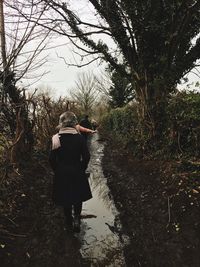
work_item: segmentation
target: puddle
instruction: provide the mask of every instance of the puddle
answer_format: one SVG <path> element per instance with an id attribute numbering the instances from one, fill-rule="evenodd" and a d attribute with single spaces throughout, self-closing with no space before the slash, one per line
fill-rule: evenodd
<path id="1" fill-rule="evenodd" d="M 98 133 L 92 136 L 90 145 L 91 157 L 89 168 L 90 174 L 90 183 L 92 190 L 93 198 L 85 203 L 84 202 L 82 214 L 83 216 L 81 228 L 81 232 L 78 237 L 81 244 L 80 252 L 82 256 L 83 262 L 87 262 L 90 266 L 126 266 L 123 254 L 123 247 L 126 242 L 127 245 L 127 239 L 121 232 L 121 226 L 118 217 L 118 213 L 111 198 L 109 190 L 106 183 L 106 179 L 103 174 L 101 162 L 103 155 L 104 144 L 99 139 Z"/>

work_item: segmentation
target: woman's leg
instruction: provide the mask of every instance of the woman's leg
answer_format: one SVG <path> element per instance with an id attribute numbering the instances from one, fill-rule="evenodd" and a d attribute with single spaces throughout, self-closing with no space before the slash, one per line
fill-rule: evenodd
<path id="1" fill-rule="evenodd" d="M 79 203 L 75 204 L 74 205 L 74 216 L 80 216 L 81 215 L 82 207 L 82 202 Z"/>
<path id="2" fill-rule="evenodd" d="M 72 205 L 70 204 L 68 204 L 64 206 L 64 210 L 65 220 L 67 226 L 72 227 L 73 218 L 72 215 Z"/>
<path id="3" fill-rule="evenodd" d="M 82 209 L 82 202 L 75 204 L 74 205 L 74 231 L 78 233 L 80 232 L 80 217 Z"/>

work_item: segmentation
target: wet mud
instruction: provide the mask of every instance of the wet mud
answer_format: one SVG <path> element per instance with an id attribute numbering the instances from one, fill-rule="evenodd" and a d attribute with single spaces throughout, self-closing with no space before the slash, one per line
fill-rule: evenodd
<path id="1" fill-rule="evenodd" d="M 177 162 L 147 161 L 133 159 L 130 155 L 120 148 L 113 147 L 110 142 L 102 142 L 96 133 L 90 141 L 91 159 L 89 169 L 90 175 L 89 180 L 92 188 L 93 198 L 83 204 L 81 232 L 76 234 L 65 229 L 63 210 L 54 206 L 51 200 L 52 172 L 49 167 L 46 155 L 36 153 L 33 160 L 25 163 L 24 171 L 20 173 L 9 174 L 7 178 L 1 181 L 0 194 L 0 266 L 5 267 L 56 267 L 91 267 L 122 266 L 127 267 L 200 267 L 200 197 L 200 163 L 190 164 Z"/>
<path id="2" fill-rule="evenodd" d="M 126 266 L 123 250 L 128 243 L 128 238 L 123 233 L 118 213 L 107 185 L 107 180 L 103 173 L 102 166 L 102 162 L 104 147 L 104 143 L 99 140 L 98 134 L 94 134 L 90 142 L 91 159 L 88 171 L 90 172 L 89 181 L 91 185 L 93 195 L 92 199 L 84 203 L 83 207 L 81 223 L 81 231 L 79 234 L 67 231 L 65 227 L 63 211 L 62 208 L 55 207 L 51 200 L 52 172 L 50 169 L 45 155 L 35 155 L 34 161 L 27 163 L 24 172 L 9 178 L 5 185 L 5 191 L 3 212 L 0 216 L 0 259 L 2 267 L 28 266 L 33 267 L 50 267 L 103 266 Z M 8 198 L 10 203 L 5 203 Z"/>
<path id="3" fill-rule="evenodd" d="M 91 154 L 91 158 L 89 167 L 90 177 L 89 179 L 92 190 L 93 198 L 90 200 L 84 203 L 82 215 L 82 231 L 80 236 L 82 257 L 90 262 L 91 266 L 125 266 L 125 261 L 123 253 L 123 248 L 129 241 L 122 231 L 118 212 L 115 206 L 107 184 L 107 180 L 103 173 L 102 166 L 102 162 L 104 147 L 104 143 L 99 140 L 98 134 L 95 134 L 91 139 L 89 145 Z"/>
<path id="4" fill-rule="evenodd" d="M 199 162 L 190 163 L 182 162 L 165 162 L 157 160 L 152 161 L 135 159 L 120 148 L 114 147 L 108 142 L 104 149 L 103 167 L 104 173 L 108 180 L 108 184 L 119 212 L 119 216 L 122 224 L 123 233 L 129 237 L 130 244 L 125 247 L 124 253 L 126 261 L 126 266 L 135 267 L 143 266 L 152 267 L 196 267 L 200 266 L 200 184 L 200 166 Z"/>

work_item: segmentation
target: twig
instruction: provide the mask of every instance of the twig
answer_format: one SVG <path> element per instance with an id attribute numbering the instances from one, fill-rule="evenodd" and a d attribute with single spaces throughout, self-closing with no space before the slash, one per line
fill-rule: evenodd
<path id="1" fill-rule="evenodd" d="M 20 225 L 17 224 L 11 219 L 5 216 L 8 220 L 16 226 L 18 227 Z"/>
<path id="2" fill-rule="evenodd" d="M 21 234 L 16 234 L 7 232 L 8 235 L 18 237 L 25 237 L 23 238 L 27 237 L 27 235 Z"/>
<path id="3" fill-rule="evenodd" d="M 2 232 L 8 235 L 18 237 L 27 237 L 27 235 L 21 234 L 17 234 L 8 232 L 7 230 L 1 229 L 1 233 Z"/>

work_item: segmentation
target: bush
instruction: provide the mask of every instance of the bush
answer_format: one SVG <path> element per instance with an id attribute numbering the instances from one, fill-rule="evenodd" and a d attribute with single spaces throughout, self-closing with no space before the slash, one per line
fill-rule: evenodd
<path id="1" fill-rule="evenodd" d="M 115 140 L 113 141 L 120 142 L 118 143 L 124 147 L 125 147 L 134 141 L 134 135 L 135 131 L 137 128 L 138 119 L 137 118 L 136 108 L 133 106 L 125 106 L 127 107 L 113 109 L 108 113 L 103 116 L 101 120 L 100 132 L 106 136 L 111 138 Z"/>
<path id="2" fill-rule="evenodd" d="M 192 157 L 190 156 L 198 157 L 200 154 L 200 94 L 195 92 L 185 92 L 179 92 L 175 95 L 172 95 L 167 104 L 165 118 L 166 116 L 166 121 L 164 124 L 165 128 L 162 133 L 160 140 L 151 140 L 149 134 L 143 130 L 144 124 L 143 126 L 137 115 L 137 105 L 127 106 L 123 108 L 117 108 L 110 111 L 102 117 L 100 132 L 117 143 L 120 146 L 127 148 L 138 156 L 153 157 L 161 156 L 164 157 Z"/>
<path id="3" fill-rule="evenodd" d="M 177 151 L 182 154 L 188 153 L 192 155 L 198 156 L 200 153 L 200 148 L 199 144 L 200 138 L 200 94 L 196 92 L 189 92 L 183 91 L 174 96 L 170 99 L 167 111 L 169 119 L 168 124 L 168 128 L 170 129 L 169 140 L 169 145 L 173 151 Z"/>

